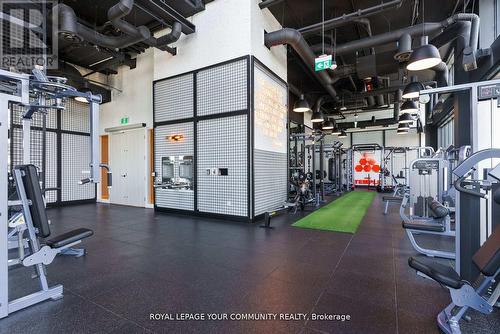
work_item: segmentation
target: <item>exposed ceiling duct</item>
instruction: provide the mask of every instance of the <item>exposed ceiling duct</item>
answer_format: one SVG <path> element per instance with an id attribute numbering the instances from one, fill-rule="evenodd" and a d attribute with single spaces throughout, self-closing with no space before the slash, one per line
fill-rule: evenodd
<path id="1" fill-rule="evenodd" d="M 404 0 L 394 0 L 371 7 L 347 14 L 331 19 L 298 29 L 299 32 L 306 36 L 314 33 L 319 32 L 323 29 L 330 30 L 336 28 L 354 21 L 374 15 L 393 8 L 399 8 Z"/>
<path id="2" fill-rule="evenodd" d="M 332 79 L 326 71 L 315 72 L 313 67 L 315 56 L 309 45 L 305 40 L 301 33 L 294 29 L 288 28 L 283 28 L 283 29 L 273 32 L 265 34 L 265 45 L 269 48 L 273 47 L 273 46 L 286 44 L 291 46 L 301 58 L 313 74 L 320 82 L 329 95 L 337 101 L 338 99 L 336 90 L 332 86 Z"/>
<path id="3" fill-rule="evenodd" d="M 58 4 L 54 9 L 59 17 L 60 35 L 67 40 L 78 41 L 85 40 L 96 45 L 112 49 L 122 49 L 140 42 L 143 42 L 150 46 L 175 54 L 175 50 L 167 45 L 178 40 L 181 34 L 182 26 L 178 21 L 173 23 L 171 32 L 158 38 L 153 37 L 150 30 L 145 26 L 136 27 L 123 19 L 126 16 L 130 14 L 134 5 L 134 0 L 121 0 L 109 9 L 107 14 L 109 20 L 115 28 L 122 33 L 118 36 L 110 36 L 94 30 L 79 22 L 73 9 L 65 4 Z"/>

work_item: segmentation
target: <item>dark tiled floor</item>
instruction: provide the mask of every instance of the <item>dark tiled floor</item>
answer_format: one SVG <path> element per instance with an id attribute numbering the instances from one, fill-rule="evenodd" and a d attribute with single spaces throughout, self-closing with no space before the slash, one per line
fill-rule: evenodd
<path id="1" fill-rule="evenodd" d="M 433 282 L 418 277 L 407 266 L 407 258 L 415 253 L 408 242 L 395 212 L 389 216 L 382 215 L 381 196 L 375 199 L 356 235 L 299 229 L 288 226 L 298 216 L 283 216 L 274 220 L 275 230 L 260 229 L 255 225 L 173 215 L 155 214 L 152 210 L 108 205 L 87 205 L 49 210 L 53 232 L 57 234 L 78 227 L 90 227 L 96 234 L 84 242 L 89 254 L 83 258 L 59 257 L 47 268 L 50 282 L 64 284 L 65 296 L 62 300 L 42 303 L 0 320 L 1 333 L 287 333 L 436 333 L 435 316 L 448 302 L 448 293 Z M 187 321 L 149 321 L 149 315 L 154 312 L 167 313 L 195 312 L 214 313 L 240 313 L 265 312 L 349 314 L 352 320 L 348 322 L 316 321 Z M 12 296 L 19 296 L 36 287 L 24 268 L 14 269 L 10 282 Z M 489 318 L 488 325 L 493 329 L 500 321 Z M 469 332 L 475 332 L 468 324 Z"/>

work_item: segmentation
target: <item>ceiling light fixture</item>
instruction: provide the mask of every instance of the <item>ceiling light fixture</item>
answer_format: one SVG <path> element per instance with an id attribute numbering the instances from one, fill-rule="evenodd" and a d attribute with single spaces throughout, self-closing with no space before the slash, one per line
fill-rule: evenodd
<path id="1" fill-rule="evenodd" d="M 324 123 L 323 121 L 322 128 L 322 130 L 330 130 L 334 129 L 334 125 L 333 122 L 327 119 Z"/>
<path id="2" fill-rule="evenodd" d="M 302 113 L 306 112 L 311 111 L 310 105 L 309 104 L 305 98 L 303 94 L 302 94 L 299 99 L 299 100 L 296 101 L 294 105 L 293 111 L 298 113 Z"/>
<path id="3" fill-rule="evenodd" d="M 339 129 L 337 125 L 335 125 L 332 131 L 332 135 L 339 135 L 341 134 L 341 130 Z"/>
<path id="4" fill-rule="evenodd" d="M 346 138 L 347 136 L 347 134 L 345 130 L 341 130 L 341 132 L 338 136 L 338 138 Z"/>
<path id="5" fill-rule="evenodd" d="M 397 129 L 400 130 L 409 130 L 410 128 L 410 123 L 401 123 L 399 124 Z"/>
<path id="6" fill-rule="evenodd" d="M 428 69 L 433 67 L 439 64 L 442 60 L 438 49 L 433 45 L 428 43 L 428 39 L 425 35 L 425 1 L 422 1 L 422 33 L 421 46 L 416 49 L 411 53 L 408 63 L 406 67 L 408 71 L 418 71 Z"/>
<path id="7" fill-rule="evenodd" d="M 412 71 L 419 71 L 431 68 L 439 64 L 442 60 L 438 49 L 434 45 L 430 44 L 426 44 L 421 46 L 412 52 L 407 66 L 407 70 Z"/>
<path id="8" fill-rule="evenodd" d="M 407 100 L 401 104 L 401 109 L 400 109 L 402 113 L 415 113 L 419 111 L 418 107 L 415 101 L 409 100 Z"/>
<path id="9" fill-rule="evenodd" d="M 410 113 L 404 113 L 399 116 L 399 123 L 412 123 L 414 120 Z"/>
<path id="10" fill-rule="evenodd" d="M 311 117 L 311 122 L 316 123 L 323 122 L 325 117 L 321 111 L 314 111 Z"/>
<path id="11" fill-rule="evenodd" d="M 424 87 L 420 82 L 416 81 L 408 83 L 403 91 L 402 98 L 407 99 L 414 99 L 419 97 L 420 93 L 420 91 L 424 89 Z"/>

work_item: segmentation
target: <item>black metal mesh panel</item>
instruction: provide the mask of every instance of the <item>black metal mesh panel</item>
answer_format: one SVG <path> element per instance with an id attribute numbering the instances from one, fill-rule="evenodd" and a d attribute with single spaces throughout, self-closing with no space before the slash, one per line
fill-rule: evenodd
<path id="1" fill-rule="evenodd" d="M 26 110 L 26 108 L 20 105 L 16 104 L 11 104 L 11 111 L 12 123 L 16 125 L 22 125 L 22 116 Z M 46 129 L 57 129 L 57 110 L 53 109 L 46 109 Z M 43 127 L 43 115 L 40 111 L 33 114 L 31 124 L 32 127 Z"/>
<path id="2" fill-rule="evenodd" d="M 90 167 L 89 168 L 90 156 L 90 136 L 69 134 L 63 133 L 61 140 L 62 149 L 61 154 L 61 173 L 62 171 L 61 180 L 61 197 L 62 201 L 71 201 L 91 199 L 95 198 L 95 184 L 90 183 L 83 185 L 79 185 L 78 183 L 81 179 L 89 177 Z"/>
<path id="3" fill-rule="evenodd" d="M 154 109 L 155 121 L 159 122 L 171 120 L 182 119 L 193 117 L 194 109 L 194 91 L 193 82 L 194 74 L 189 74 L 160 81 L 154 84 Z"/>
<path id="4" fill-rule="evenodd" d="M 11 153 L 11 167 L 18 165 L 23 163 L 22 130 L 21 128 L 13 128 L 11 132 L 12 133 L 11 142 L 12 140 Z M 42 131 L 35 130 L 31 130 L 31 150 L 30 154 L 31 164 L 35 165 L 40 171 L 42 164 Z"/>
<path id="5" fill-rule="evenodd" d="M 199 121 L 198 126 L 198 208 L 202 212 L 241 216 L 248 216 L 248 178 L 247 119 L 247 115 L 229 117 Z M 210 172 L 215 169 L 227 169 L 227 175 L 214 175 Z"/>
<path id="6" fill-rule="evenodd" d="M 90 121 L 89 104 L 77 101 L 73 99 L 68 99 L 66 103 L 66 110 L 61 112 L 61 130 L 72 131 L 86 133 L 90 133 Z"/>
<path id="7" fill-rule="evenodd" d="M 247 59 L 229 63 L 203 70 L 197 73 L 197 115 L 202 116 L 247 109 L 247 98 L 248 94 L 247 83 Z"/>
<path id="8" fill-rule="evenodd" d="M 95 198 L 95 185 L 78 186 L 78 181 L 89 174 L 82 174 L 82 170 L 89 170 L 90 152 L 90 137 L 86 135 L 77 135 L 65 133 L 63 131 L 72 131 L 89 133 L 89 116 L 88 105 L 69 98 L 66 102 L 66 110 L 61 112 L 62 130 L 57 128 L 57 109 L 47 109 L 46 120 L 46 170 L 42 171 L 43 134 L 41 130 L 43 117 L 41 111 L 33 114 L 31 125 L 31 152 L 30 163 L 34 164 L 44 176 L 46 188 L 55 188 L 58 184 L 58 178 L 61 178 L 61 202 L 89 199 Z M 18 105 L 11 105 L 11 121 L 13 125 L 11 129 L 10 162 L 11 167 L 22 163 L 23 150 L 22 145 L 22 116 L 26 108 Z M 55 203 L 58 199 L 58 191 L 51 191 L 46 193 L 46 199 L 48 203 Z M 62 148 L 62 175 L 58 175 L 58 152 Z M 59 149 L 57 138 L 60 134 L 64 146 Z"/>

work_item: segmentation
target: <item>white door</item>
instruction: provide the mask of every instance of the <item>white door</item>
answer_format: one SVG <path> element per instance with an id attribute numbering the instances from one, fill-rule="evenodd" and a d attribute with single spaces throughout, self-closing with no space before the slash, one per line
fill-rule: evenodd
<path id="1" fill-rule="evenodd" d="M 110 165 L 113 171 L 113 185 L 110 190 L 110 203 L 117 204 L 135 206 L 139 206 L 143 207 L 145 204 L 145 184 L 146 170 L 145 133 L 144 129 L 137 129 L 114 134 L 110 135 Z"/>

